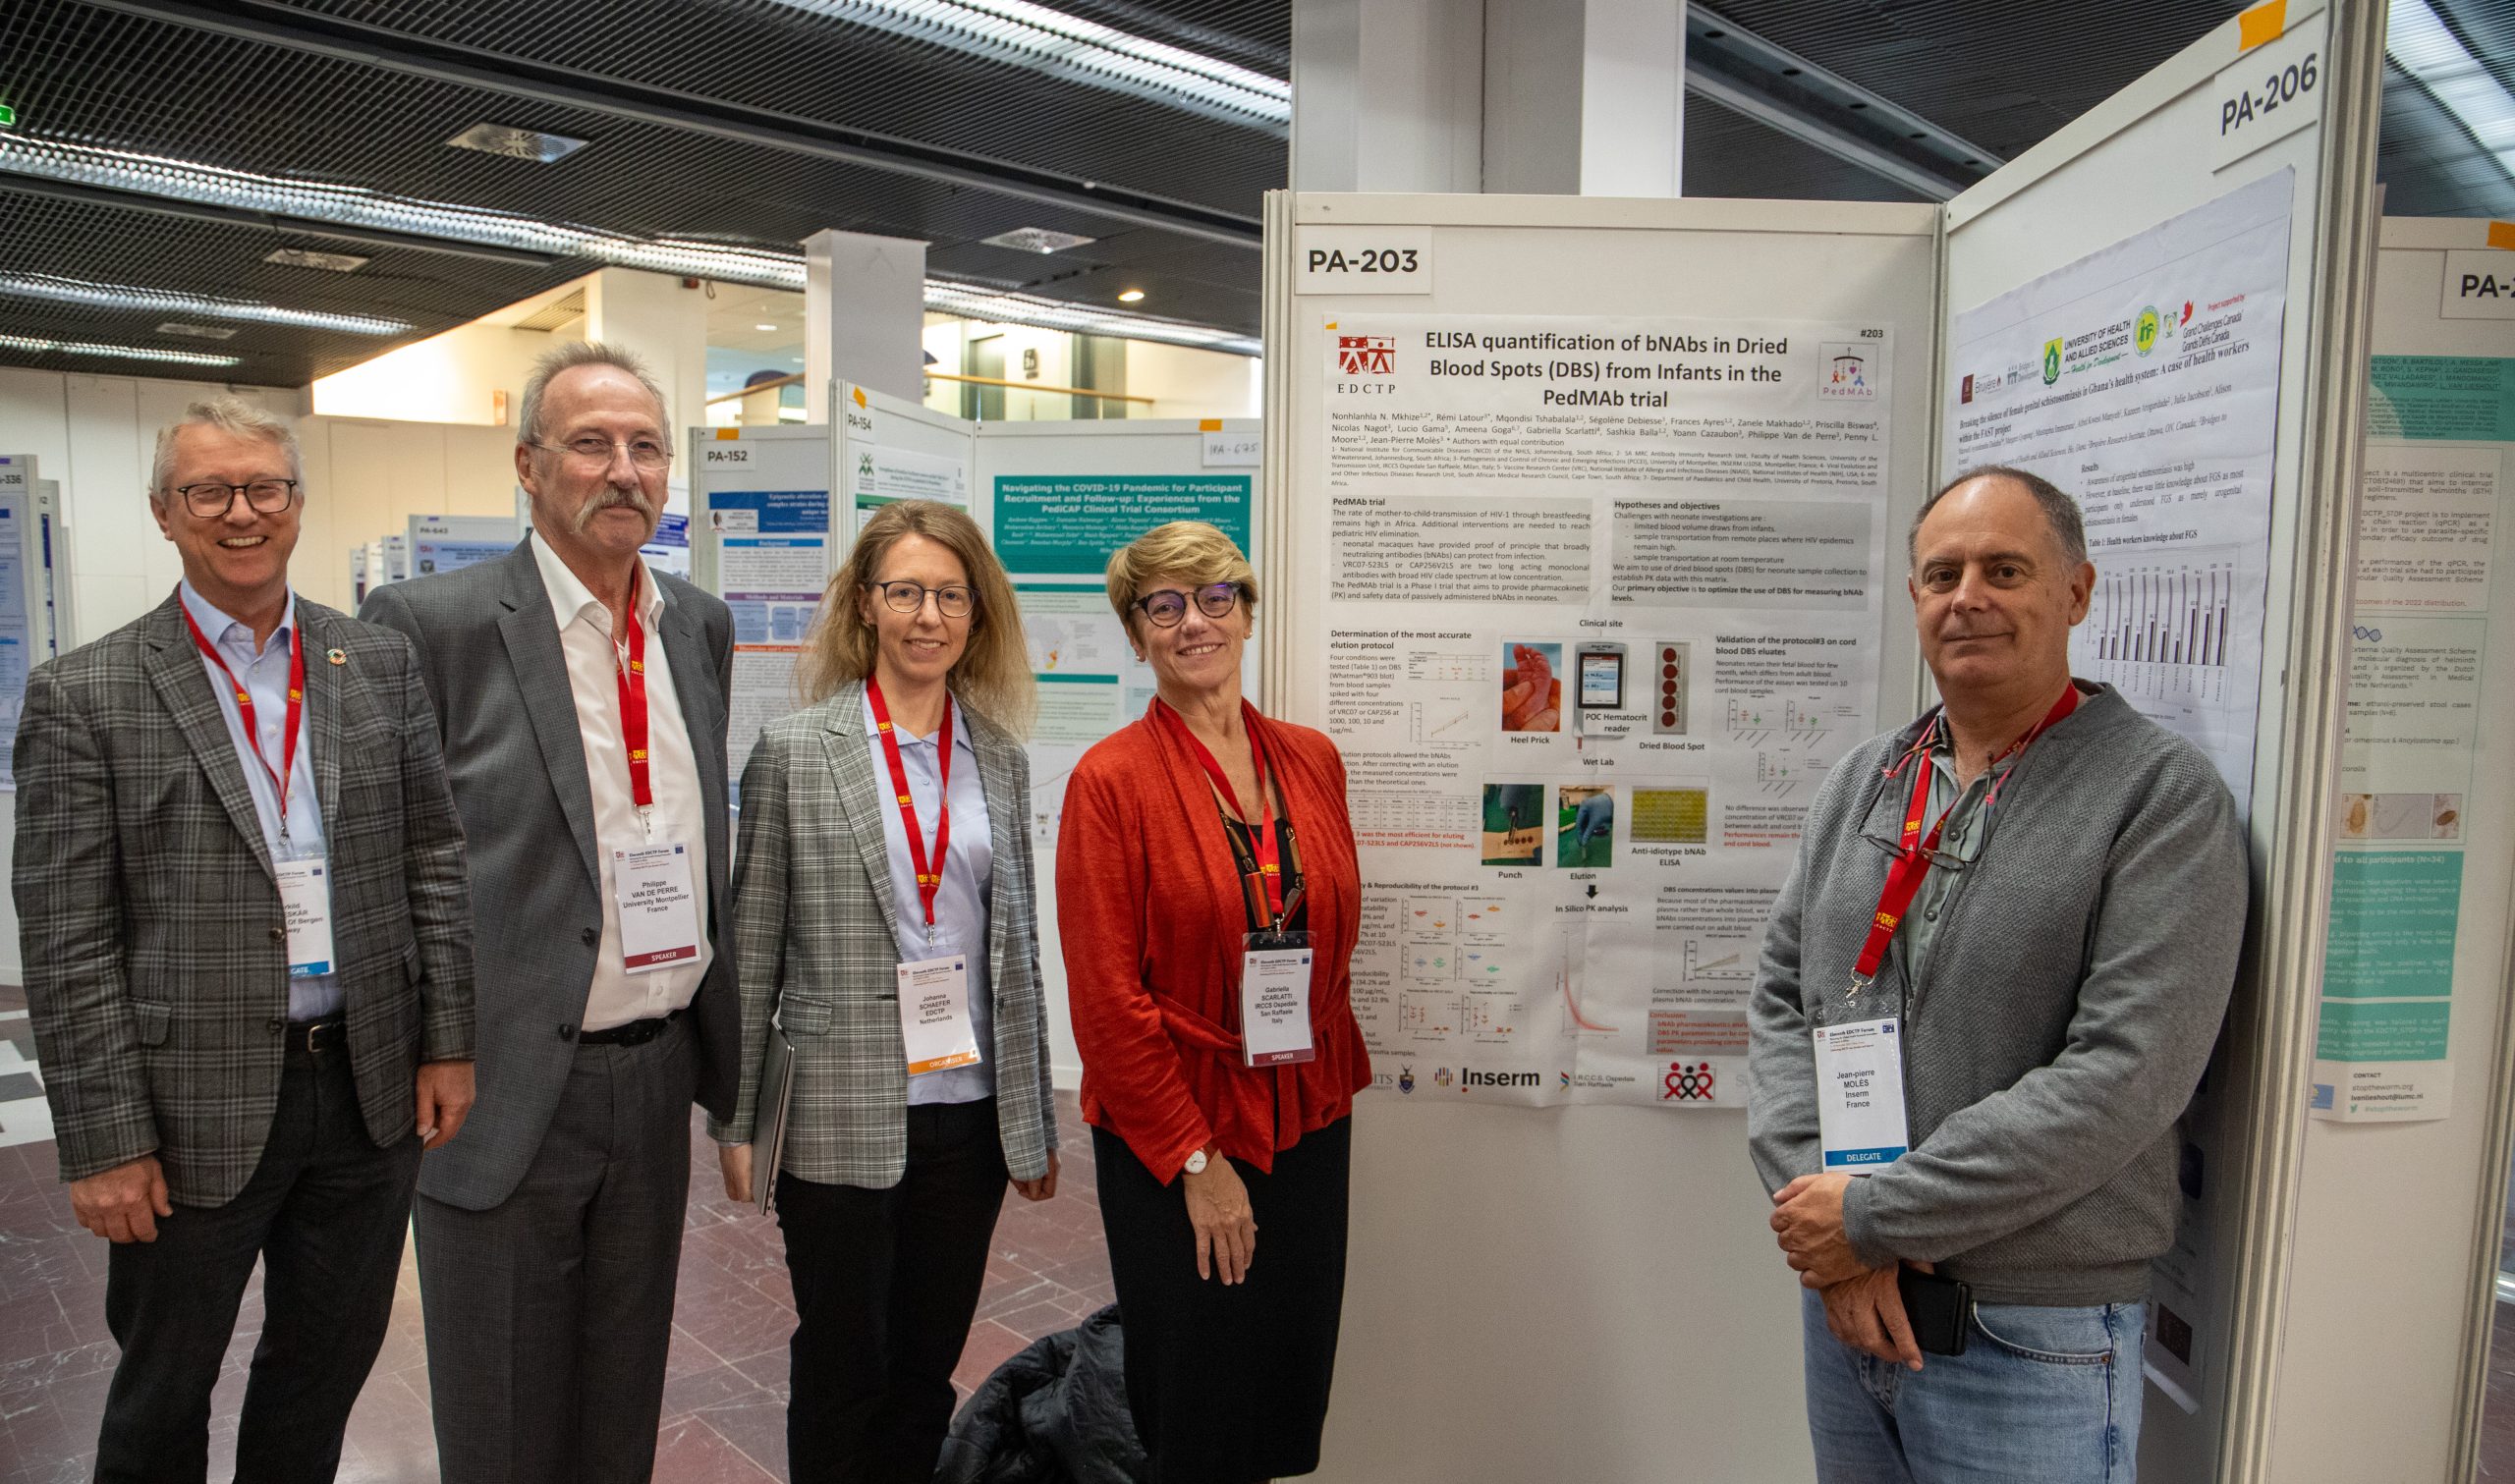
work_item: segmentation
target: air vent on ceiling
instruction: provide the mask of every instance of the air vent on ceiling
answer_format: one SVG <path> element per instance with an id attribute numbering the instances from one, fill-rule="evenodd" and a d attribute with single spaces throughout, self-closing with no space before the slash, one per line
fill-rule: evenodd
<path id="1" fill-rule="evenodd" d="M 356 271 L 371 260 L 366 256 L 294 248 L 281 248 L 264 255 L 263 262 L 347 273 Z"/>
<path id="2" fill-rule="evenodd" d="M 584 147 L 587 140 L 482 121 L 444 141 L 449 145 L 517 159 L 547 163 L 554 162 Z"/>
<path id="3" fill-rule="evenodd" d="M 1093 243 L 1094 238 L 1034 227 L 1023 227 L 983 239 L 983 244 L 1019 250 L 1044 254 L 1051 253 Z"/>
<path id="4" fill-rule="evenodd" d="M 584 317 L 586 310 L 585 292 L 580 288 L 563 295 L 538 308 L 516 323 L 515 328 L 529 331 L 551 332 Z"/>
<path id="5" fill-rule="evenodd" d="M 238 332 L 235 328 L 171 321 L 160 323 L 156 328 L 156 333 L 206 340 L 221 341 L 233 338 Z"/>

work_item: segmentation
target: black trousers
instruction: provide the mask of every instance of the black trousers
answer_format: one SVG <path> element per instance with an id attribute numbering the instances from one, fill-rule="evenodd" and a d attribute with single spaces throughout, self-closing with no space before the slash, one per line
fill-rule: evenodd
<path id="1" fill-rule="evenodd" d="M 1346 1268 L 1352 1119 L 1344 1118 L 1304 1135 L 1294 1147 L 1276 1152 L 1270 1174 L 1236 1161 L 1259 1233 L 1246 1282 L 1232 1287 L 1196 1275 L 1193 1231 L 1180 1182 L 1158 1182 L 1118 1136 L 1094 1127 L 1095 1181 L 1123 1328 L 1125 1379 L 1131 1409 L 1154 1484 L 1247 1484 L 1314 1472 L 1333 1380 Z"/>
<path id="2" fill-rule="evenodd" d="M 106 1399 L 95 1470 L 99 1484 L 197 1484 L 205 1478 L 211 1396 L 256 1258 L 264 1264 L 263 1318 L 238 1423 L 236 1477 L 258 1484 L 322 1484 L 335 1476 L 347 1421 L 387 1331 L 420 1154 L 419 1139 L 408 1130 L 388 1149 L 368 1137 L 346 1049 L 291 1055 L 260 1162 L 243 1191 L 221 1207 L 179 1206 L 158 1224 L 155 1241 L 113 1244 L 107 1261 L 106 1323 L 123 1352 Z"/>
<path id="3" fill-rule="evenodd" d="M 799 1318 L 791 1347 L 791 1395 L 788 1417 L 789 1479 L 798 1484 L 926 1484 L 931 1479 L 955 1404 L 952 1381 L 982 1288 L 988 1247 L 1008 1182 L 993 1098 L 971 1103 L 908 1107 L 906 1171 L 897 1186 L 881 1189 L 808 1182 L 780 1172 L 775 1199 Z"/>

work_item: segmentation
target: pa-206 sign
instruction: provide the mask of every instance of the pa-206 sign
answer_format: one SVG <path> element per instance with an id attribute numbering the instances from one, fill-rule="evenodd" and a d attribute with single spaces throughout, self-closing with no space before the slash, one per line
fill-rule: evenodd
<path id="1" fill-rule="evenodd" d="M 2324 93 L 2326 67 L 2326 18 L 2319 13 L 2274 40 L 2251 49 L 2218 74 L 2211 91 L 2215 132 L 2211 170 L 2221 170 L 2319 120 Z"/>
<path id="2" fill-rule="evenodd" d="M 1427 295 L 1433 292 L 1431 230 L 1425 228 L 1336 227 L 1305 227 L 1296 232 L 1296 295 Z"/>

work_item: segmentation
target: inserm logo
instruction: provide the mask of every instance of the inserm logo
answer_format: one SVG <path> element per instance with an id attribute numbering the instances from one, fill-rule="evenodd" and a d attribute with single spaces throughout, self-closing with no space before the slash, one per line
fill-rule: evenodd
<path id="1" fill-rule="evenodd" d="M 1394 376 L 1394 337 L 1355 335 L 1338 335 L 1337 340 L 1337 370 L 1346 375 Z"/>
<path id="2" fill-rule="evenodd" d="M 1477 1087 L 1537 1087 L 1541 1085 L 1541 1075 L 1538 1072 L 1479 1072 L 1462 1066 L 1460 1076 L 1462 1089 Z"/>

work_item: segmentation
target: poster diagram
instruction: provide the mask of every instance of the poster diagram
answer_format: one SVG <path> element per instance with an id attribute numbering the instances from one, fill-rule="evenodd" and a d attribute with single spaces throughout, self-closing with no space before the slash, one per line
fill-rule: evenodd
<path id="1" fill-rule="evenodd" d="M 2097 580 L 2089 618 L 2072 633 L 2072 672 L 2115 687 L 2140 710 L 2208 751 L 2240 806 L 2249 807 L 2257 705 L 2262 678 L 2271 487 L 2294 171 L 2267 176 L 1957 316 L 1949 363 L 1957 377 L 1948 416 L 1949 469 L 2002 464 L 2038 473 L 2079 501 Z"/>
<path id="2" fill-rule="evenodd" d="M 1765 917 L 1816 790 L 1843 749 L 1876 732 L 1877 649 L 1891 541 L 1885 514 L 1892 342 L 1885 327 L 1847 323 L 1373 315 L 1329 326 L 1323 391 L 1328 727 L 1344 754 L 1366 888 L 1355 1007 L 1376 1061 L 1393 1069 L 1392 1093 L 1537 1104 L 1604 1101 L 1685 1109 L 1744 1106 L 1747 1002 Z"/>

